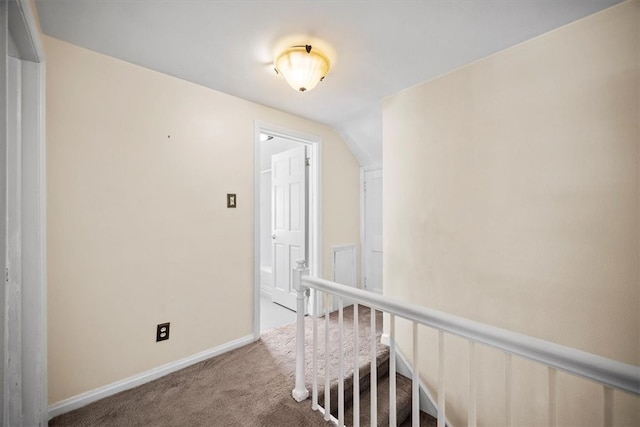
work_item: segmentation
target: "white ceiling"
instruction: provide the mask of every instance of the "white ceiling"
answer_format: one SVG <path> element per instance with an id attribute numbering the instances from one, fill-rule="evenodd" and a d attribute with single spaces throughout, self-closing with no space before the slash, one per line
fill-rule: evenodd
<path id="1" fill-rule="evenodd" d="M 295 1 L 133 0 L 35 0 L 44 34 L 133 63 L 233 95 L 331 125 L 342 135 L 362 165 L 380 163 L 382 158 L 382 98 L 620 2 L 620 0 L 454 0 L 392 1 Z M 304 93 L 296 92 L 273 72 L 274 49 L 279 45 L 310 44 L 318 46 L 328 44 L 333 64 L 332 71 L 315 90 Z"/>

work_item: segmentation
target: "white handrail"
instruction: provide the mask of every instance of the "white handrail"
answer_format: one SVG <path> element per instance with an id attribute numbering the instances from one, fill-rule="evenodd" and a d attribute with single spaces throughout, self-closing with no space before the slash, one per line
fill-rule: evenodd
<path id="1" fill-rule="evenodd" d="M 481 343 L 555 368 L 635 395 L 640 395 L 640 367 L 624 363 L 536 338 L 412 304 L 391 299 L 380 295 L 326 280 L 302 275 L 300 287 L 305 288 L 312 288 L 347 298 L 397 316 L 465 338 L 473 342 Z"/>

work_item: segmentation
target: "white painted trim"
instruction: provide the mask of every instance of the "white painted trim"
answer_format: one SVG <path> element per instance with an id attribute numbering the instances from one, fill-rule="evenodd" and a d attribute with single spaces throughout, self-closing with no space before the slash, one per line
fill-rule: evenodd
<path id="1" fill-rule="evenodd" d="M 12 328 L 7 330 L 8 335 L 20 338 L 20 366 L 21 392 L 19 396 L 2 396 L 2 407 L 20 407 L 22 420 L 25 425 L 47 426 L 48 415 L 47 404 L 47 305 L 46 279 L 47 275 L 46 256 L 46 199 L 45 94 L 46 90 L 45 55 L 31 0 L 16 0 L 3 3 L 3 21 L 0 31 L 9 38 L 9 31 L 15 40 L 13 55 L 21 61 L 21 131 L 22 135 L 19 191 L 20 209 L 21 269 L 21 300 L 14 303 L 21 305 L 22 312 L 19 330 Z M 3 309 L 17 309 L 5 305 Z M 1 344 L 6 346 L 6 335 Z M 12 399 L 14 403 L 8 403 L 8 399 Z"/>
<path id="2" fill-rule="evenodd" d="M 271 300 L 271 296 L 273 292 L 273 275 L 272 271 L 265 271 L 261 265 L 260 273 L 260 277 L 261 293 L 264 296 L 268 296 Z M 270 276 L 266 282 L 265 280 L 265 276 Z"/>
<path id="3" fill-rule="evenodd" d="M 261 264 L 260 260 L 261 231 L 260 222 L 261 224 L 260 211 L 261 170 L 260 155 L 260 133 L 259 126 L 254 123 L 254 275 L 254 283 L 253 302 L 254 306 L 253 315 L 253 339 L 257 341 L 260 337 L 260 320 Z"/>
<path id="4" fill-rule="evenodd" d="M 29 0 L 17 0 L 9 4 L 9 19 L 15 19 L 14 23 L 19 22 L 17 27 L 11 26 L 16 29 L 16 41 L 19 48 L 21 58 L 33 62 L 39 63 L 44 62 L 45 57 L 44 50 L 40 37 L 40 32 L 36 23 L 36 20 Z"/>
<path id="5" fill-rule="evenodd" d="M 364 289 L 365 287 L 365 228 L 365 217 L 364 213 L 365 205 L 364 177 L 364 169 L 362 166 L 360 169 L 360 245 L 361 249 L 360 264 L 360 271 L 361 271 L 359 288 Z"/>
<path id="6" fill-rule="evenodd" d="M 23 359 L 22 296 L 23 292 L 22 263 L 22 142 L 22 111 L 21 60 L 9 56 L 7 60 L 7 80 L 9 89 L 7 93 L 8 111 L 7 129 L 8 133 L 7 150 L 7 250 L 5 293 L 6 314 L 4 319 L 6 351 L 4 392 L 8 399 L 8 407 L 5 406 L 4 421 L 5 425 L 23 425 L 23 417 L 22 365 Z"/>
<path id="7" fill-rule="evenodd" d="M 337 253 L 343 251 L 353 251 L 354 257 L 354 263 L 352 267 L 353 278 L 354 286 L 358 288 L 357 277 L 357 248 L 355 244 L 346 245 L 331 246 L 331 262 L 332 280 L 336 282 L 335 272 L 335 262 Z"/>
<path id="8" fill-rule="evenodd" d="M 40 276 L 40 285 L 41 293 L 40 298 L 42 334 L 41 340 L 40 358 L 42 362 L 41 371 L 41 412 L 42 426 L 47 426 L 48 384 L 48 291 L 47 236 L 47 166 L 46 125 L 46 62 L 41 62 L 38 70 L 39 80 L 39 96 L 40 94 L 38 123 L 39 135 L 38 176 L 40 192 L 38 196 L 39 204 L 40 243 L 39 256 L 41 261 Z M 39 58 L 45 58 L 41 54 Z"/>
<path id="9" fill-rule="evenodd" d="M 219 346 L 161 366 L 113 383 L 81 394 L 61 401 L 49 406 L 49 419 L 62 414 L 82 407 L 104 398 L 149 382 L 197 363 L 247 345 L 255 341 L 253 335 L 248 335 L 243 337 Z"/>
<path id="10" fill-rule="evenodd" d="M 0 425 L 6 425 L 5 416 L 9 407 L 9 397 L 4 387 L 7 381 L 7 339 L 8 335 L 5 331 L 8 312 L 8 307 L 6 295 L 7 282 L 5 273 L 7 265 L 8 247 L 8 230 L 7 226 L 8 216 L 7 202 L 8 190 L 7 170 L 8 132 L 8 43 L 9 36 L 8 23 L 8 2 L 0 2 L 0 270 L 2 286 L 0 290 L 0 317 L 1 321 L 0 336 Z"/>
<path id="11" fill-rule="evenodd" d="M 322 272 L 322 157 L 322 140 L 319 136 L 296 131 L 279 126 L 256 120 L 254 124 L 254 304 L 253 331 L 255 340 L 260 339 L 260 297 L 262 289 L 260 278 L 260 195 L 261 187 L 260 178 L 261 174 L 260 133 L 266 133 L 270 135 L 306 144 L 309 148 L 308 153 L 312 160 L 309 172 L 309 221 L 310 225 L 309 240 L 309 251 L 307 258 L 311 274 L 321 278 Z M 311 300 L 309 306 L 313 308 L 314 304 Z"/>
<path id="12" fill-rule="evenodd" d="M 337 252 L 345 250 L 352 250 L 356 251 L 356 245 L 354 244 L 347 244 L 345 245 L 340 245 L 332 246 L 331 249 L 332 252 Z"/>
<path id="13" fill-rule="evenodd" d="M 45 129 L 45 64 L 23 61 L 23 89 L 25 96 L 23 110 L 23 228 L 22 232 L 23 244 L 23 276 L 24 283 L 23 304 L 23 369 L 23 389 L 24 397 L 23 408 L 25 425 L 35 425 L 39 422 L 42 427 L 47 425 L 47 286 L 46 229 L 46 152 Z"/>

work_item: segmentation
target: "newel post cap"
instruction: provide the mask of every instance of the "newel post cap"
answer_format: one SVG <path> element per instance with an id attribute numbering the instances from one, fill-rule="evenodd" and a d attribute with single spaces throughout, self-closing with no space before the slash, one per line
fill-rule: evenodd
<path id="1" fill-rule="evenodd" d="M 293 272 L 293 284 L 292 282 L 293 288 L 297 291 L 302 291 L 301 277 L 309 272 L 306 267 L 306 260 L 302 259 L 296 261 L 297 265 Z"/>

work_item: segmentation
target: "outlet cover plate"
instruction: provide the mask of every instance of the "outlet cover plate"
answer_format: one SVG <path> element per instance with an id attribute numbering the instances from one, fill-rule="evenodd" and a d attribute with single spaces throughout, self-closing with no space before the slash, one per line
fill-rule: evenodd
<path id="1" fill-rule="evenodd" d="M 227 208 L 236 208 L 237 205 L 236 200 L 236 194 L 234 193 L 228 193 L 227 196 Z"/>
<path id="2" fill-rule="evenodd" d="M 157 327 L 156 338 L 156 342 L 167 340 L 169 339 L 169 333 L 170 323 L 168 322 L 166 323 L 158 324 Z"/>

